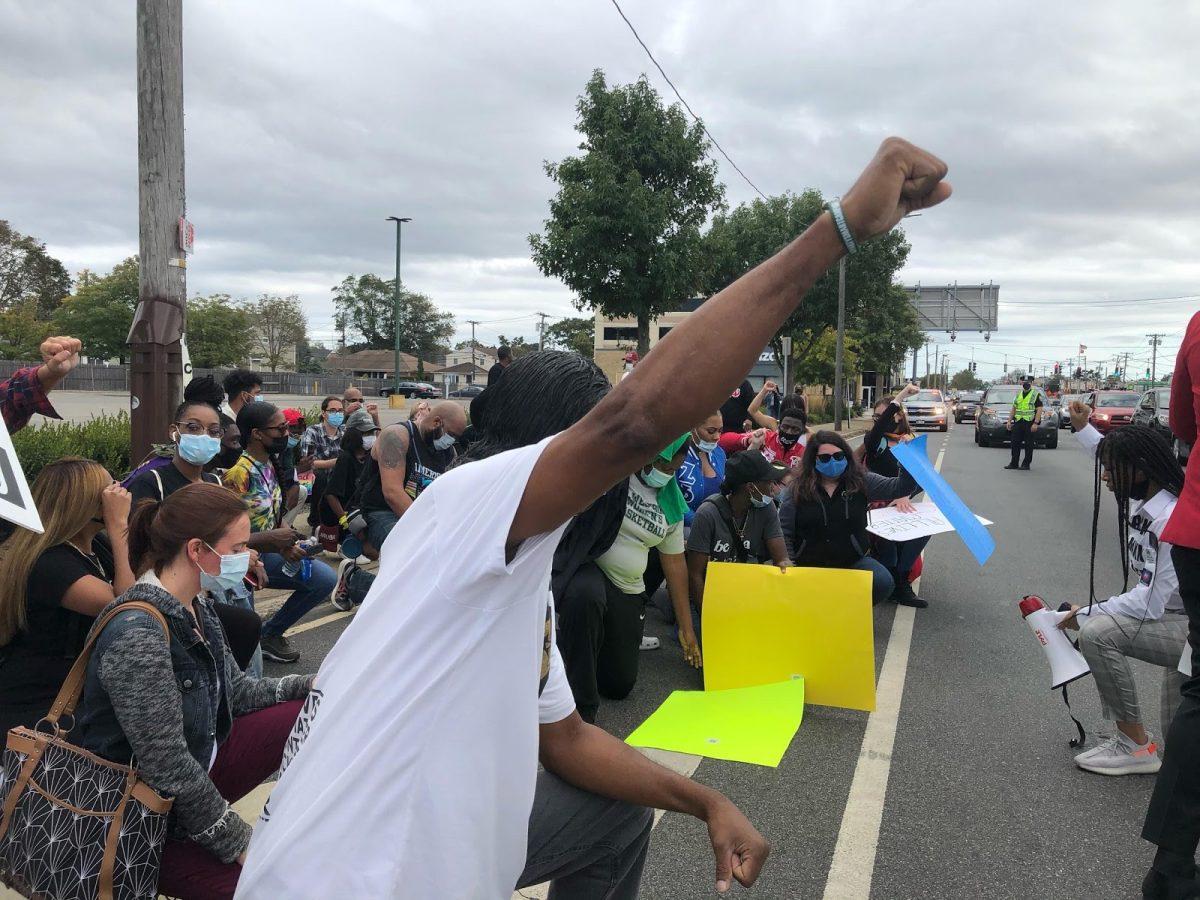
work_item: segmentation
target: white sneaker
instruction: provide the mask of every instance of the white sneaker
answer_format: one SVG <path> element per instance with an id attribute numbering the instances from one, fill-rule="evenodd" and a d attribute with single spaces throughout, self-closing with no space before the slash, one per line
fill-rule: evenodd
<path id="1" fill-rule="evenodd" d="M 645 636 L 641 639 L 640 650 L 645 651 L 660 649 L 661 644 L 659 637 Z"/>
<path id="2" fill-rule="evenodd" d="M 1150 738 L 1145 745 L 1139 746 L 1123 734 L 1119 732 L 1097 746 L 1074 757 L 1076 765 L 1083 770 L 1105 775 L 1117 776 L 1132 774 L 1150 774 L 1157 773 L 1162 765 L 1158 756 L 1156 743 Z"/>

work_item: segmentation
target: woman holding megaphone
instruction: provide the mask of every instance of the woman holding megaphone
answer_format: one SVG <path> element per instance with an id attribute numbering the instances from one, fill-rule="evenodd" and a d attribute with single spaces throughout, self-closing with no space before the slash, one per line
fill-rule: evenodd
<path id="1" fill-rule="evenodd" d="M 1070 413 L 1077 440 L 1096 456 L 1090 586 L 1091 601 L 1084 607 L 1074 606 L 1058 627 L 1080 629 L 1079 646 L 1094 675 L 1105 718 L 1115 721 L 1117 732 L 1107 740 L 1075 757 L 1078 767 L 1109 776 L 1157 772 L 1161 765 L 1157 745 L 1144 725 L 1129 659 L 1139 659 L 1164 668 L 1161 692 L 1161 727 L 1166 730 L 1180 701 L 1180 690 L 1184 677 L 1177 669 L 1187 638 L 1188 624 L 1168 543 L 1160 540 L 1183 486 L 1184 473 L 1163 436 L 1149 427 L 1130 425 L 1103 436 L 1087 422 L 1092 410 L 1080 401 L 1072 401 Z M 1130 589 L 1127 575 L 1123 592 L 1104 601 L 1095 602 L 1095 552 L 1102 483 L 1116 498 L 1122 558 L 1126 573 L 1133 571 L 1137 581 Z"/>

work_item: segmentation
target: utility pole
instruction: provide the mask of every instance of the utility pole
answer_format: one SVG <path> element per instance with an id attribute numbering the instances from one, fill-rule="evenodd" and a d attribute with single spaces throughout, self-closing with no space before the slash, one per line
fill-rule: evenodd
<path id="1" fill-rule="evenodd" d="M 1165 333 L 1154 333 L 1148 335 L 1152 351 L 1151 384 L 1155 383 L 1157 379 L 1156 359 L 1157 355 L 1157 347 L 1162 343 L 1162 339 L 1165 337 Z"/>
<path id="2" fill-rule="evenodd" d="M 478 365 L 476 364 L 477 351 L 475 335 L 475 328 L 480 322 L 476 320 L 466 320 L 471 326 L 471 341 L 470 345 L 471 351 L 471 362 L 472 366 Z M 468 377 L 468 383 L 472 383 L 474 375 L 473 371 Z"/>
<path id="3" fill-rule="evenodd" d="M 401 309 L 401 254 L 402 224 L 413 220 L 409 217 L 388 216 L 387 221 L 396 221 L 396 255 L 394 293 L 394 320 L 393 324 L 394 338 L 394 372 L 393 387 L 398 395 L 401 376 L 401 340 L 400 331 Z M 418 348 L 417 356 L 418 364 L 418 375 L 423 375 L 423 362 Z"/>
<path id="4" fill-rule="evenodd" d="M 918 347 L 913 347 L 912 381 L 916 382 L 918 378 L 918 373 L 917 369 L 918 363 Z"/>
<path id="5" fill-rule="evenodd" d="M 144 458 L 183 395 L 183 337 L 186 321 L 185 253 L 179 244 L 185 212 L 183 95 L 182 66 L 182 0 L 138 0 L 136 11 L 136 62 L 138 129 L 139 227 L 139 300 L 127 341 L 131 348 L 130 393 L 132 460 Z"/>
<path id="6" fill-rule="evenodd" d="M 845 314 L 846 267 L 846 257 L 842 256 L 839 262 L 838 279 L 838 305 L 835 364 L 834 430 L 840 432 L 842 427 L 843 409 L 843 377 Z"/>
<path id="7" fill-rule="evenodd" d="M 545 321 L 547 317 L 547 314 L 540 312 L 536 314 L 540 317 L 539 330 L 539 351 L 544 349 L 544 341 Z"/>

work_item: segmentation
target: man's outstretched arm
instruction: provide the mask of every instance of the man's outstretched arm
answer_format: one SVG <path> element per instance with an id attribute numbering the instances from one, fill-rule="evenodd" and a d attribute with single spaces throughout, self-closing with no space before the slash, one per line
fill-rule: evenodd
<path id="1" fill-rule="evenodd" d="M 810 287 L 844 252 L 843 242 L 828 211 L 792 243 L 707 301 L 676 328 L 590 413 L 550 444 L 536 464 L 507 536 L 510 551 L 528 537 L 551 530 L 588 506 L 594 499 L 645 464 L 674 438 L 696 425 L 727 399 Z M 943 180 L 948 168 L 941 160 L 905 141 L 891 137 L 883 145 L 841 203 L 846 222 L 856 242 L 890 231 L 906 213 L 933 206 L 949 197 L 952 188 Z"/>
<path id="2" fill-rule="evenodd" d="M 722 893 L 729 888 L 731 876 L 748 888 L 754 883 L 770 851 L 768 843 L 730 800 L 720 793 L 658 765 L 633 748 L 604 731 L 583 721 L 575 711 L 564 720 L 540 726 L 540 760 L 545 769 L 572 785 L 600 796 L 627 802 L 635 805 L 690 814 L 706 823 L 715 856 L 717 890 Z"/>

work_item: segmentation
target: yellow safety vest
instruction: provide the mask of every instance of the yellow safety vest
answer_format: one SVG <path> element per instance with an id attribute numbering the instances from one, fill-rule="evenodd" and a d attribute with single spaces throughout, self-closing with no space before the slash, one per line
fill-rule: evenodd
<path id="1" fill-rule="evenodd" d="M 1018 420 L 1032 421 L 1035 414 L 1035 405 L 1039 395 L 1036 389 L 1031 389 L 1027 392 L 1018 394 L 1014 402 L 1015 411 L 1013 419 Z"/>

